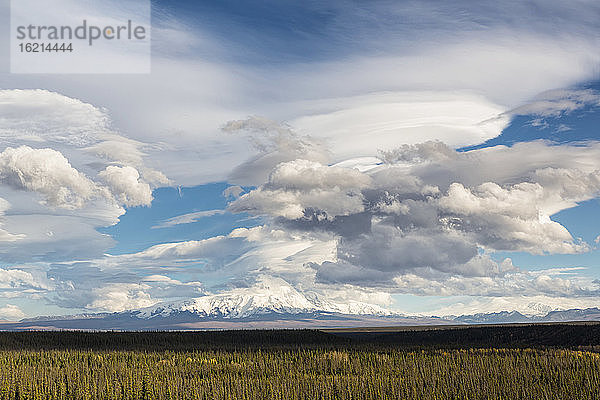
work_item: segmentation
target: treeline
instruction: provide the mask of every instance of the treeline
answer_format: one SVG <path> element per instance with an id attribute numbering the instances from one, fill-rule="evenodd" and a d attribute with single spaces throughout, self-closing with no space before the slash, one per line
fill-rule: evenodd
<path id="1" fill-rule="evenodd" d="M 152 351 L 188 351 L 217 349 L 230 350 L 249 348 L 273 348 L 286 347 L 295 348 L 299 346 L 310 347 L 334 347 L 350 345 L 354 339 L 329 334 L 316 330 L 229 330 L 222 331 L 168 332 L 163 331 L 123 332 L 50 331 L 0 332 L 0 350 L 87 350 Z"/>
<path id="2" fill-rule="evenodd" d="M 62 331 L 0 332 L 0 350 L 118 350 L 171 351 L 226 350 L 289 348 L 315 348 L 336 349 L 389 347 L 410 349 L 433 348 L 457 349 L 464 348 L 541 348 L 552 347 L 571 348 L 600 346 L 600 324 L 569 324 L 490 326 L 386 332 L 382 331 L 371 332 L 300 330 L 244 330 L 181 332 L 98 332 Z"/>

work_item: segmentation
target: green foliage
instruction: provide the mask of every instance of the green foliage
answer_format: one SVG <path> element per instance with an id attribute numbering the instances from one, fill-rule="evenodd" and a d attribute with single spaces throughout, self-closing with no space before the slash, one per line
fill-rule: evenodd
<path id="1" fill-rule="evenodd" d="M 555 349 L 498 349 L 410 350 L 393 347 L 375 349 L 355 346 L 343 349 L 319 348 L 175 351 L 7 350 L 0 351 L 0 399 L 269 399 L 537 399 L 596 399 L 600 390 L 600 354 L 590 351 Z"/>

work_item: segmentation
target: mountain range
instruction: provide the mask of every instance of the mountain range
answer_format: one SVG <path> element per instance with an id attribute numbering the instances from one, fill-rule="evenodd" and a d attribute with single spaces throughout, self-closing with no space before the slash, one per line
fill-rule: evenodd
<path id="1" fill-rule="evenodd" d="M 399 326 L 522 323 L 582 321 L 600 321 L 600 308 L 561 310 L 552 310 L 543 305 L 535 305 L 536 315 L 525 315 L 516 311 L 440 317 L 434 316 L 411 316 L 388 310 L 376 305 L 355 301 L 340 303 L 325 301 L 309 294 L 303 294 L 288 284 L 270 279 L 261 281 L 250 288 L 240 288 L 225 294 L 209 295 L 177 302 L 162 303 L 143 309 L 111 313 L 80 314 L 67 316 L 39 317 L 26 319 L 16 322 L 0 322 L 0 330 L 57 329 L 120 330 L 183 330 L 206 329 L 275 328 L 337 328 Z"/>

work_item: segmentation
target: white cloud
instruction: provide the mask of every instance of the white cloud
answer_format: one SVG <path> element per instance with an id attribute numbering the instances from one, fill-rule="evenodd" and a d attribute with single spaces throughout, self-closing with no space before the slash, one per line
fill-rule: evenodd
<path id="1" fill-rule="evenodd" d="M 514 115 L 526 115 L 544 117 L 557 117 L 563 114 L 567 114 L 576 110 L 585 108 L 587 106 L 600 106 L 600 93 L 591 89 L 578 89 L 570 90 L 563 89 L 559 90 L 552 90 L 544 92 L 536 96 L 529 102 L 508 112 Z"/>
<path id="2" fill-rule="evenodd" d="M 334 151 L 335 159 L 340 160 L 345 158 L 377 154 L 377 150 L 393 148 L 402 144 L 415 144 L 430 140 L 441 140 L 454 148 L 483 142 L 499 135 L 509 121 L 508 116 L 502 116 L 504 108 L 478 95 L 470 93 L 440 92 L 397 92 L 373 94 L 353 98 L 329 99 L 328 102 L 335 104 L 336 109 L 325 113 L 313 114 L 297 118 L 291 121 L 292 126 L 302 132 L 309 132 L 316 137 L 323 138 Z"/>
<path id="3" fill-rule="evenodd" d="M 230 186 L 223 191 L 222 194 L 226 199 L 231 199 L 229 198 L 235 199 L 239 198 L 244 191 L 245 191 L 242 187 L 238 185 L 233 185 L 235 186 Z"/>
<path id="4" fill-rule="evenodd" d="M 25 317 L 25 313 L 17 306 L 16 305 L 6 304 L 5 306 L 1 307 L 0 308 L 0 319 L 2 319 L 12 321 L 19 320 Z"/>
<path id="5" fill-rule="evenodd" d="M 101 189 L 84 175 L 71 166 L 69 162 L 61 153 L 51 149 L 36 149 L 26 146 L 15 148 L 7 147 L 0 155 L 0 181 L 14 188 L 38 192 L 44 196 L 44 201 L 53 206 L 68 208 L 81 208 L 85 202 L 101 194 Z"/>
<path id="6" fill-rule="evenodd" d="M 0 242 L 0 252 L 4 262 L 26 263 L 31 262 L 49 262 L 98 257 L 114 246 L 115 242 L 109 235 L 97 232 L 97 227 L 109 225 L 101 208 L 98 212 L 101 218 L 96 220 L 91 216 L 56 215 L 31 213 L 26 215 L 10 215 L 5 218 L 5 226 L 7 230 L 24 236 L 16 242 Z"/>
<path id="7" fill-rule="evenodd" d="M 600 193 L 600 148 L 598 144 L 554 146 L 541 142 L 459 153 L 440 143 L 429 143 L 402 147 L 395 151 L 382 152 L 380 162 L 362 172 L 348 167 L 330 166 L 299 160 L 280 164 L 273 169 L 266 183 L 229 204 L 233 212 L 243 211 L 269 217 L 267 226 L 277 227 L 289 235 L 335 244 L 319 257 L 322 261 L 306 260 L 302 269 L 271 259 L 272 265 L 280 265 L 277 272 L 295 276 L 287 267 L 303 273 L 305 278 L 294 282 L 322 284 L 324 288 L 339 285 L 367 288 L 383 288 L 387 291 L 423 295 L 448 295 L 499 296 L 515 294 L 586 297 L 597 295 L 598 289 L 588 279 L 535 274 L 520 270 L 508 259 L 497 263 L 490 256 L 495 250 L 524 251 L 532 253 L 576 253 L 590 250 L 590 245 L 573 237 L 564 226 L 551 219 L 552 215 L 595 197 Z M 292 248 L 295 240 L 286 239 L 280 250 Z M 344 198 L 349 195 L 358 201 L 351 208 Z"/>
<path id="8" fill-rule="evenodd" d="M 141 181 L 139 173 L 135 168 L 128 166 L 123 167 L 113 166 L 109 166 L 97 175 L 107 183 L 119 203 L 129 206 L 149 206 L 153 200 L 152 191 L 148 183 Z"/>
<path id="9" fill-rule="evenodd" d="M 0 251 L 7 262 L 20 262 L 45 260 L 52 261 L 65 260 L 69 257 L 88 258 L 93 254 L 100 255 L 114 245 L 114 241 L 107 235 L 99 233 L 96 228 L 114 225 L 125 211 L 120 205 L 130 206 L 149 205 L 152 199 L 152 188 L 170 183 L 160 171 L 147 166 L 148 157 L 146 151 L 155 151 L 162 148 L 159 143 L 150 144 L 125 137 L 116 132 L 106 109 L 97 107 L 83 101 L 46 90 L 0 90 L 0 134 L 6 147 L 0 154 L 0 183 L 4 197 L 13 207 L 7 212 L 3 212 Z"/>
<path id="10" fill-rule="evenodd" d="M 459 296 L 496 297 L 527 296 L 567 297 L 585 299 L 597 298 L 600 291 L 600 287 L 591 279 L 576 275 L 571 276 L 558 274 L 552 271 L 522 271 L 514 269 L 503 274 L 495 276 L 465 276 L 458 274 L 441 274 L 425 270 L 402 274 L 394 278 L 395 287 L 399 292 L 425 296 Z"/>
<path id="11" fill-rule="evenodd" d="M 548 215 L 544 213 L 543 206 L 545 188 L 537 183 L 521 183 L 505 189 L 494 183 L 488 182 L 470 190 L 458 183 L 451 184 L 447 194 L 438 200 L 441 209 L 452 214 L 442 220 L 449 227 L 473 233 L 477 237 L 478 244 L 498 250 L 508 250 L 527 251 L 531 253 L 576 253 L 588 250 L 588 246 L 574 240 L 568 230 L 557 222 L 552 221 Z"/>
<path id="12" fill-rule="evenodd" d="M 348 257 L 358 257 L 361 266 L 385 256 L 399 268 L 416 265 L 409 255 L 414 253 L 421 264 L 436 268 L 447 262 L 462 265 L 477 254 L 475 246 L 496 250 L 527 251 L 533 253 L 575 253 L 588 250 L 589 246 L 573 238 L 566 228 L 550 218 L 554 214 L 597 196 L 600 191 L 600 148 L 596 143 L 585 146 L 552 146 L 539 142 L 507 147 L 502 146 L 463 153 L 458 153 L 439 143 L 431 143 L 402 147 L 398 150 L 381 154 L 385 163 L 362 173 L 353 169 L 298 160 L 278 165 L 272 172 L 267 183 L 230 203 L 231 211 L 310 221 L 295 227 L 302 229 L 327 229 L 339 232 L 343 225 L 356 234 L 370 232 L 369 236 L 346 240 Z M 449 247 L 437 252 L 442 258 L 462 248 L 467 252 L 456 260 L 452 258 L 437 261 L 424 256 L 427 252 L 424 247 L 437 246 L 447 242 Z M 371 215 L 366 221 L 357 217 L 364 211 Z M 388 254 L 384 249 L 403 249 L 407 249 Z M 336 222 L 328 225 L 322 219 Z M 384 216 L 394 214 L 395 220 Z M 506 170 L 496 165 L 507 165 Z M 427 242 L 434 237 L 435 244 Z M 361 256 L 359 248 L 366 252 Z M 382 266 L 388 262 L 381 259 Z M 362 228 L 357 223 L 365 224 Z"/>
<path id="13" fill-rule="evenodd" d="M 44 277 L 39 276 L 39 274 L 32 274 L 31 272 L 20 269 L 0 269 L 0 290 L 8 290 L 6 289 L 21 291 L 28 289 L 32 289 L 43 290 L 51 288 L 52 284 Z"/>
<path id="14" fill-rule="evenodd" d="M 356 162 L 328 165 L 306 160 L 294 160 L 276 165 L 263 185 L 232 201 L 230 209 L 266 215 L 266 225 L 250 229 L 240 228 L 227 235 L 202 240 L 159 244 L 138 253 L 95 258 L 76 268 L 97 268 L 95 283 L 89 288 L 73 270 L 66 275 L 74 278 L 75 291 L 61 290 L 59 304 L 94 309 L 119 310 L 160 300 L 170 300 L 209 292 L 225 294 L 238 287 L 251 287 L 259 276 L 278 276 L 304 294 L 312 293 L 316 300 L 362 298 L 371 303 L 385 304 L 392 292 L 425 296 L 468 296 L 485 298 L 527 296 L 581 299 L 581 304 L 599 294 L 599 288 L 592 280 L 578 273 L 567 274 L 560 271 L 524 271 L 507 259 L 496 261 L 492 258 L 494 250 L 566 253 L 586 250 L 590 246 L 571 237 L 566 228 L 550 219 L 553 214 L 598 195 L 598 165 L 600 147 L 592 143 L 582 146 L 555 146 L 537 142 L 459 153 L 439 143 L 426 143 L 383 153 L 361 172 L 352 168 Z M 194 276 L 194 282 L 184 282 L 170 277 L 183 269 Z M 172 223 L 193 220 L 206 212 L 200 212 L 174 217 Z M 113 287 L 91 302 L 85 292 Z M 144 288 L 132 287 L 117 295 L 115 285 L 133 285 L 143 281 Z M 350 193 L 361 200 L 351 207 L 344 200 Z M 297 211 L 289 212 L 282 207 L 294 205 Z M 121 275 L 125 264 L 131 276 Z"/>
<path id="15" fill-rule="evenodd" d="M 471 315 L 479 313 L 490 313 L 506 311 L 517 311 L 525 315 L 546 315 L 549 311 L 573 309 L 577 308 L 582 309 L 596 307 L 600 306 L 600 302 L 594 297 L 587 298 L 557 297 L 538 295 L 512 296 L 509 295 L 504 297 L 462 297 L 455 300 L 450 300 L 450 304 L 448 304 L 428 310 L 420 314 L 443 316 L 454 315 Z"/>
<path id="16" fill-rule="evenodd" d="M 147 307 L 158 303 L 160 299 L 153 299 L 147 292 L 150 286 L 143 284 L 124 284 L 118 283 L 94 289 L 90 294 L 91 300 L 84 308 L 96 311 L 101 311 L 116 312 Z"/>
<path id="17" fill-rule="evenodd" d="M 242 196 L 229 205 L 229 209 L 234 212 L 248 212 L 261 215 L 281 216 L 290 219 L 301 219 L 310 208 L 325 213 L 324 218 L 331 218 L 337 215 L 346 215 L 363 211 L 363 200 L 360 190 L 370 185 L 370 178 L 357 170 L 337 167 L 331 167 L 315 162 L 300 159 L 293 161 L 279 164 L 271 173 L 267 184 Z"/>
<path id="18" fill-rule="evenodd" d="M 152 75 L 129 77 L 113 75 L 99 76 L 92 80 L 76 75 L 67 80 L 55 76 L 0 75 L 0 85 L 4 87 L 33 87 L 42 85 L 110 110 L 110 127 L 127 133 L 131 140 L 155 143 L 144 150 L 147 167 L 161 169 L 175 184 L 192 185 L 224 179 L 238 162 L 253 155 L 239 135 L 223 135 L 219 129 L 223 122 L 246 115 L 266 115 L 275 120 L 288 121 L 302 132 L 308 128 L 314 141 L 329 141 L 333 161 L 376 154 L 377 150 L 420 141 L 424 138 L 441 139 L 453 145 L 478 143 L 501 132 L 503 113 L 524 104 L 538 93 L 557 87 L 566 87 L 595 77 L 600 58 L 597 53 L 597 25 L 588 17 L 596 14 L 596 7 L 588 2 L 572 7 L 545 2 L 532 11 L 530 3 L 517 6 L 528 19 L 518 17 L 514 7 L 503 8 L 491 3 L 476 9 L 462 5 L 425 5 L 413 6 L 373 4 L 367 18 L 381 18 L 382 24 L 365 23 L 365 13 L 354 6 L 327 10 L 337 16 L 332 23 L 340 28 L 321 32 L 328 40 L 315 40 L 315 47 L 322 50 L 318 59 L 305 59 L 306 54 L 294 54 L 305 62 L 294 62 L 266 46 L 257 46 L 255 63 L 239 59 L 249 55 L 241 44 L 210 32 L 163 16 L 153 38 L 159 45 L 153 55 Z M 106 131 L 105 118 L 96 111 L 88 111 L 99 128 Z M 74 126 L 86 120 L 86 108 L 77 104 L 78 114 Z M 58 123 L 56 118 L 42 117 L 44 122 Z M 118 146 L 107 146 L 109 154 L 118 151 Z M 294 52 L 295 47 L 287 44 L 282 50 Z M 396 24 L 399 19 L 415 23 Z M 379 132 L 377 140 L 368 132 Z M 143 176 L 145 171 L 133 164 Z"/>
<path id="19" fill-rule="evenodd" d="M 163 221 L 157 225 L 153 226 L 152 229 L 173 227 L 178 225 L 185 224 L 194 223 L 198 221 L 203 218 L 217 215 L 221 215 L 225 213 L 225 210 L 206 210 L 204 211 L 188 213 L 170 218 Z"/>
<path id="20" fill-rule="evenodd" d="M 10 90 L 0 90 L 0 103 L 2 107 L 0 122 L 0 136 L 5 144 L 20 145 L 24 142 L 44 143 L 62 143 L 80 147 L 96 142 L 98 134 L 109 133 L 110 120 L 106 112 L 98 108 L 74 98 L 67 97 L 57 93 L 45 90 L 25 90 L 14 89 Z"/>
<path id="21" fill-rule="evenodd" d="M 231 133 L 246 132 L 250 134 L 249 138 L 253 146 L 259 154 L 234 168 L 229 178 L 230 182 L 248 185 L 259 185 L 267 179 L 272 169 L 280 163 L 300 159 L 321 162 L 328 160 L 329 155 L 322 143 L 309 136 L 301 136 L 289 127 L 264 118 L 256 117 L 251 117 L 244 120 L 230 121 L 223 128 L 224 132 Z"/>
<path id="22" fill-rule="evenodd" d="M 13 242 L 24 238 L 24 235 L 20 234 L 14 234 L 10 233 L 3 229 L 0 229 L 0 242 Z M 2 221 L 5 213 L 11 206 L 9 202 L 2 198 L 0 198 L 0 228 L 3 224 Z"/>

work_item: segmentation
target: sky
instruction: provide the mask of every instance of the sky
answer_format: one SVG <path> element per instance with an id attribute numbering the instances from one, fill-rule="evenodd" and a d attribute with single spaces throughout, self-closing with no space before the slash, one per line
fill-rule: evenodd
<path id="1" fill-rule="evenodd" d="M 559 308 L 600 307 L 600 52 L 600 4 L 593 1 L 456 1 L 290 2 L 152 1 L 152 45 L 151 74 L 10 74 L 9 50 L 10 2 L 0 1 L 0 149 L 0 318 L 11 320 L 42 315 L 121 311 L 248 288 L 249 293 L 267 279 L 288 284 L 307 296 L 339 303 L 361 301 L 409 314 L 453 315 L 510 310 L 533 313 Z"/>

